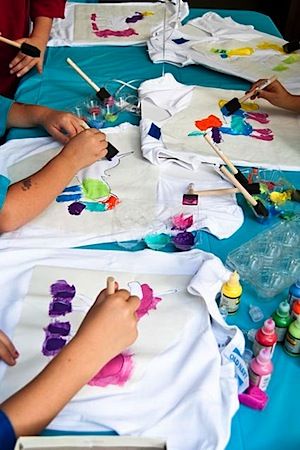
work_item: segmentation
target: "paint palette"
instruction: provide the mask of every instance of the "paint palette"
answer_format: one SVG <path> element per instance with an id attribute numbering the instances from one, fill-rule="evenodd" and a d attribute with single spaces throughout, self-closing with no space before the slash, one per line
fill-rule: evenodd
<path id="1" fill-rule="evenodd" d="M 274 297 L 300 277 L 300 217 L 299 215 L 289 222 L 282 222 L 262 233 L 228 254 L 226 265 L 233 270 L 237 270 L 242 280 L 248 282 L 256 291 L 259 297 L 265 299 Z"/>

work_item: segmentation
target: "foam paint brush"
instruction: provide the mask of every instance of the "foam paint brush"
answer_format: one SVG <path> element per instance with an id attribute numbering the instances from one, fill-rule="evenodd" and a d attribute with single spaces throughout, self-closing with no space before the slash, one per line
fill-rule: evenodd
<path id="1" fill-rule="evenodd" d="M 191 205 L 193 206 L 198 204 L 198 197 L 217 196 L 221 196 L 234 194 L 240 191 L 236 188 L 223 188 L 219 189 L 199 190 L 195 190 L 194 188 L 194 184 L 193 183 L 189 184 L 187 193 L 183 195 L 182 205 Z"/>
<path id="2" fill-rule="evenodd" d="M 235 97 L 225 104 L 221 109 L 222 114 L 225 116 L 229 116 L 241 108 L 241 104 L 247 100 L 252 97 L 255 97 L 259 92 L 260 91 L 264 89 L 276 80 L 277 78 L 276 76 L 272 76 L 272 77 L 264 81 L 259 85 L 255 87 L 246 93 L 243 97 L 239 98 L 239 99 Z"/>
<path id="3" fill-rule="evenodd" d="M 107 151 L 107 153 L 105 157 L 107 160 L 111 161 L 113 157 L 117 155 L 119 152 L 112 144 L 108 142 Z M 82 128 L 86 129 L 90 129 L 89 125 L 84 121 L 82 120 L 81 124 Z"/>
<path id="4" fill-rule="evenodd" d="M 220 166 L 220 170 L 239 191 L 241 193 L 252 208 L 255 214 L 259 219 L 263 219 L 264 220 L 268 218 L 269 216 L 269 212 L 267 209 L 260 200 L 256 200 L 238 181 L 234 176 L 235 175 L 231 174 L 225 166 Z"/>
<path id="5" fill-rule="evenodd" d="M 17 48 L 24 54 L 33 57 L 40 57 L 41 50 L 36 47 L 32 45 L 25 42 L 21 43 L 8 39 L 2 36 L 0 36 L 0 41 Z"/>
<path id="6" fill-rule="evenodd" d="M 103 87 L 99 87 L 79 66 L 70 58 L 65 59 L 69 65 L 96 91 L 96 95 L 99 99 L 99 100 L 103 102 L 107 100 L 112 97 L 110 93 Z"/>
<path id="7" fill-rule="evenodd" d="M 260 192 L 260 187 L 259 183 L 252 183 L 250 184 L 247 179 L 243 174 L 232 162 L 218 147 L 216 144 L 215 145 L 206 133 L 204 137 L 207 142 L 215 152 L 224 162 L 228 167 L 234 176 L 245 188 L 250 194 L 259 194 Z"/>
<path id="8" fill-rule="evenodd" d="M 298 40 L 293 40 L 295 41 L 287 42 L 287 43 L 282 46 L 284 47 L 282 47 L 285 53 L 291 53 L 295 51 L 300 49 L 300 41 Z"/>

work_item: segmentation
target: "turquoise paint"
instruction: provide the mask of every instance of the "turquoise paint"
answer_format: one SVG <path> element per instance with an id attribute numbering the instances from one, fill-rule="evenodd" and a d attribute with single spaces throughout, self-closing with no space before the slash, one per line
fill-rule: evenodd
<path id="1" fill-rule="evenodd" d="M 84 202 L 85 206 L 86 206 L 86 210 L 93 212 L 101 212 L 106 210 L 106 205 L 101 203 L 93 202 Z"/>

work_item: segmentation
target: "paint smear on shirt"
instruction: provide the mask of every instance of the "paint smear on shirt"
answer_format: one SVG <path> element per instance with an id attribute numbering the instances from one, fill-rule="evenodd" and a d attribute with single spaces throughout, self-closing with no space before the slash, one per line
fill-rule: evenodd
<path id="1" fill-rule="evenodd" d="M 257 45 L 257 48 L 261 50 L 273 50 L 282 53 L 284 53 L 283 47 L 279 45 L 271 42 L 262 42 L 262 43 Z"/>

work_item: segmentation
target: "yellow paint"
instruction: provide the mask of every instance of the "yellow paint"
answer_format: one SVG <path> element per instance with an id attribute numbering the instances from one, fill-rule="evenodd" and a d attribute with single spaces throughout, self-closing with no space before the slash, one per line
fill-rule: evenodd
<path id="1" fill-rule="evenodd" d="M 154 12 L 147 10 L 149 11 L 146 11 L 142 12 L 142 15 L 145 16 L 153 16 L 154 14 Z"/>
<path id="2" fill-rule="evenodd" d="M 275 191 L 270 193 L 269 196 L 271 202 L 277 205 L 282 204 L 289 200 L 291 200 L 292 191 L 290 190 L 288 190 L 284 192 L 277 192 Z"/>
<path id="3" fill-rule="evenodd" d="M 254 54 L 254 49 L 250 47 L 246 47 L 244 48 L 239 48 L 228 50 L 226 52 L 229 57 L 234 56 L 250 56 L 253 52 Z"/>
<path id="4" fill-rule="evenodd" d="M 259 105 L 257 103 L 253 102 L 245 102 L 241 104 L 242 109 L 245 111 L 255 111 L 259 109 Z M 221 98 L 218 103 L 220 110 L 227 102 L 228 104 L 228 100 L 222 99 Z"/>
<path id="5" fill-rule="evenodd" d="M 279 45 L 271 42 L 262 42 L 261 44 L 257 45 L 257 48 L 263 50 L 267 50 L 269 49 L 280 52 L 280 53 L 284 53 L 283 47 Z"/>

